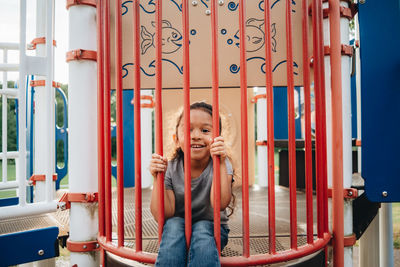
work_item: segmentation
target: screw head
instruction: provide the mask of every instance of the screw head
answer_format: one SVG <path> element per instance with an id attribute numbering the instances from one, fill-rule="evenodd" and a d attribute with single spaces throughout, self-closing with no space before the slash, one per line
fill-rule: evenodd
<path id="1" fill-rule="evenodd" d="M 206 10 L 205 13 L 206 15 L 210 15 L 211 14 L 211 10 Z"/>
<path id="2" fill-rule="evenodd" d="M 196 1 L 192 1 L 192 5 L 195 6 L 199 5 L 198 4 L 198 2 Z"/>
<path id="3" fill-rule="evenodd" d="M 224 3 L 224 1 L 223 0 L 219 0 L 218 3 L 221 7 Z"/>
<path id="4" fill-rule="evenodd" d="M 365 4 L 366 0 L 359 0 L 360 5 L 361 4 Z"/>
<path id="5" fill-rule="evenodd" d="M 353 192 L 352 191 L 348 191 L 348 195 L 351 196 L 353 195 Z"/>
<path id="6" fill-rule="evenodd" d="M 97 242 L 96 244 L 96 248 L 99 248 L 100 246 Z"/>
<path id="7" fill-rule="evenodd" d="M 387 191 L 383 191 L 382 194 L 383 197 L 387 197 L 388 196 L 388 192 Z"/>
<path id="8" fill-rule="evenodd" d="M 87 245 L 83 245 L 83 249 L 87 249 Z"/>
<path id="9" fill-rule="evenodd" d="M 44 254 L 44 250 L 39 250 L 38 253 L 39 256 L 43 256 Z"/>

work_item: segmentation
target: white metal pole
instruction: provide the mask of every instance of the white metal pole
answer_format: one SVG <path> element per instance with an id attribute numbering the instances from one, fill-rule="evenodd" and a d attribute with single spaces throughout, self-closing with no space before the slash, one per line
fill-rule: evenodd
<path id="1" fill-rule="evenodd" d="M 69 136 L 69 188 L 71 193 L 85 193 L 98 191 L 97 148 L 97 63 L 89 60 L 74 60 L 69 62 L 69 103 L 68 114 Z M 74 5 L 69 8 L 68 16 L 69 24 L 69 51 L 77 49 L 92 50 L 97 51 L 96 8 L 86 5 Z M 98 232 L 98 220 L 97 203 L 71 203 L 70 216 L 70 240 L 77 242 L 96 240 Z M 93 252 L 83 253 L 71 252 L 70 265 L 90 267 L 99 267 L 99 262 L 98 252 Z"/>
<path id="2" fill-rule="evenodd" d="M 142 145 L 141 154 L 141 166 L 142 174 L 141 172 L 142 182 L 142 188 L 149 188 L 152 183 L 152 177 L 148 169 L 149 164 L 150 166 L 150 162 L 152 151 L 152 137 L 153 139 L 152 130 L 152 118 L 153 108 L 141 108 L 141 136 L 142 140 L 141 141 Z M 149 90 L 142 90 L 140 95 L 147 95 L 151 96 L 153 91 Z"/>
<path id="3" fill-rule="evenodd" d="M 359 240 L 359 267 L 375 267 L 379 266 L 379 246 L 380 248 L 379 239 L 379 233 L 380 223 L 377 215 L 370 224 Z M 381 266 L 384 267 L 389 267 L 387 266 Z"/>
<path id="4" fill-rule="evenodd" d="M 2 95 L 2 153 L 2 180 L 4 183 L 7 182 L 8 177 L 7 176 L 7 162 L 8 164 L 7 155 L 7 108 L 8 106 L 7 95 Z M 3 85 L 2 90 L 6 89 L 7 91 L 8 87 L 7 76 L 7 71 L 3 71 Z M 3 61 L 4 63 L 8 63 L 8 51 L 7 49 L 3 49 Z"/>
<path id="5" fill-rule="evenodd" d="M 257 152 L 258 174 L 258 185 L 262 187 L 268 187 L 268 172 L 267 167 L 268 165 L 267 146 L 262 146 L 258 145 L 257 148 Z M 262 141 L 267 139 L 267 123 L 265 119 L 267 112 L 267 107 L 266 98 L 259 98 L 256 105 L 257 109 L 257 140 Z M 256 95 L 266 94 L 266 88 L 257 88 Z"/>
<path id="6" fill-rule="evenodd" d="M 19 60 L 20 65 L 19 80 L 19 94 L 18 98 L 19 102 L 18 110 L 19 118 L 19 132 L 18 130 L 19 138 L 19 175 L 17 178 L 19 185 L 18 192 L 19 202 L 19 206 L 26 206 L 26 101 L 25 90 L 26 86 L 27 64 L 27 58 L 25 44 L 26 46 L 26 0 L 22 0 L 20 3 L 20 37 Z"/>
<path id="7" fill-rule="evenodd" d="M 393 232 L 392 209 L 392 203 L 382 203 L 381 208 L 379 214 L 379 223 L 380 229 L 379 234 L 379 241 L 380 247 L 379 245 L 380 259 L 380 267 L 393 267 L 394 265 L 393 239 Z"/>

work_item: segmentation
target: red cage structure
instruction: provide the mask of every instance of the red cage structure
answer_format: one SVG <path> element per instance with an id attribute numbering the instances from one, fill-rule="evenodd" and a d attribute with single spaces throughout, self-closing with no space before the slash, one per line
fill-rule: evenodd
<path id="1" fill-rule="evenodd" d="M 250 230 L 251 220 L 249 202 L 250 197 L 249 188 L 247 92 L 249 88 L 246 55 L 246 24 L 245 13 L 247 0 L 240 0 L 239 5 L 241 122 L 241 175 L 242 179 L 241 192 L 241 235 L 242 255 L 230 256 L 221 254 L 221 262 L 223 266 L 243 266 L 271 264 L 298 259 L 322 250 L 326 250 L 329 242 L 333 239 L 333 253 L 335 266 L 343 266 L 344 233 L 343 226 L 342 106 L 341 81 L 340 2 L 336 0 L 329 0 L 331 81 L 325 81 L 324 56 L 326 48 L 323 41 L 323 0 L 300 1 L 303 11 L 302 27 L 303 57 L 303 79 L 305 122 L 305 183 L 306 227 L 305 232 L 299 233 L 298 220 L 298 206 L 296 187 L 296 153 L 293 58 L 292 1 L 286 0 L 286 33 L 289 173 L 289 228 L 290 246 L 283 250 L 277 248 L 276 207 L 280 204 L 276 197 L 274 173 L 274 117 L 272 51 L 271 42 L 271 19 L 270 8 L 264 8 L 265 56 L 265 79 L 267 110 L 265 117 L 268 127 L 268 185 L 264 224 L 268 225 L 264 240 L 268 245 L 268 249 L 258 254 L 252 254 L 250 249 L 252 237 Z M 121 0 L 115 0 L 116 15 L 114 19 L 116 45 L 113 51 L 110 47 L 110 0 L 97 2 L 98 30 L 98 132 L 99 212 L 99 238 L 103 267 L 106 252 L 128 259 L 148 263 L 154 263 L 157 255 L 143 248 L 143 208 L 141 181 L 140 91 L 141 87 L 140 66 L 140 1 L 133 0 L 133 21 L 134 87 L 135 180 L 134 198 L 127 203 L 123 180 L 122 77 L 122 28 L 121 19 L 122 13 Z M 162 1 L 155 1 L 154 19 L 155 23 L 154 45 L 155 49 L 155 134 L 156 153 L 163 155 L 163 130 L 162 83 L 164 74 L 162 68 Z M 189 1 L 182 1 L 183 88 L 185 147 L 190 148 L 189 112 L 191 85 L 189 48 Z M 218 130 L 219 97 L 220 83 L 218 37 L 218 0 L 209 0 L 211 17 L 212 69 L 212 101 L 214 116 L 213 127 Z M 332 214 L 333 218 L 332 234 L 328 225 L 328 205 L 325 82 L 332 83 L 333 156 Z M 110 90 L 115 87 L 111 83 L 111 53 L 115 55 L 115 71 L 117 142 L 117 160 L 118 170 L 117 191 L 112 193 L 111 171 Z M 185 225 L 186 241 L 190 244 L 191 228 L 190 153 L 185 153 Z M 124 206 L 134 204 L 134 225 L 128 226 L 134 229 L 134 244 L 128 246 L 125 239 L 126 217 Z M 219 159 L 214 157 L 214 174 L 216 185 L 214 195 L 215 207 L 219 207 L 220 195 Z M 215 238 L 217 246 L 220 250 L 220 214 L 217 208 L 214 213 Z M 311 131 L 311 85 L 315 95 L 315 141 Z M 312 170 L 312 158 L 313 142 L 315 143 L 316 179 L 315 191 L 313 191 Z M 161 237 L 164 220 L 163 208 L 159 208 L 158 236 Z M 163 189 L 159 191 L 159 207 L 164 207 Z M 157 179 L 160 188 L 164 187 L 162 174 Z M 305 243 L 299 243 L 300 233 L 305 239 Z M 273 1 L 265 0 L 265 6 L 271 6 Z M 113 193 L 117 195 L 115 205 L 112 199 Z M 113 224 L 113 214 L 117 214 L 117 221 Z M 306 48 L 312 45 L 312 54 Z"/>

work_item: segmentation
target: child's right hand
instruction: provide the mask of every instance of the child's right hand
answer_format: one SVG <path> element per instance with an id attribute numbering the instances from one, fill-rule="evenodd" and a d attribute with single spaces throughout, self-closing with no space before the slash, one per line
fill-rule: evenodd
<path id="1" fill-rule="evenodd" d="M 153 177 L 157 177 L 157 173 L 162 172 L 164 173 L 166 171 L 168 162 L 166 157 L 163 157 L 157 154 L 153 154 L 150 163 L 149 169 Z"/>

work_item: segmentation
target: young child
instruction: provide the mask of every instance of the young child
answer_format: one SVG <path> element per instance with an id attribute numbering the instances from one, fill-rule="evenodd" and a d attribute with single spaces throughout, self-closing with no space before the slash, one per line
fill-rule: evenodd
<path id="1" fill-rule="evenodd" d="M 166 158 L 156 154 L 152 155 L 150 170 L 155 180 L 153 188 L 150 207 L 154 218 L 158 221 L 158 211 L 157 198 L 159 190 L 156 180 L 158 172 L 165 172 L 165 221 L 161 243 L 157 259 L 156 266 L 220 266 L 219 256 L 214 238 L 213 209 L 214 198 L 212 193 L 214 185 L 213 180 L 213 162 L 211 157 L 215 155 L 220 156 L 221 188 L 221 250 L 225 247 L 228 241 L 229 228 L 227 224 L 228 220 L 226 209 L 231 202 L 233 173 L 232 166 L 228 159 L 223 137 L 218 136 L 213 141 L 212 106 L 203 102 L 195 102 L 190 107 L 191 168 L 192 220 L 192 231 L 190 247 L 187 251 L 185 237 L 184 204 L 184 166 L 183 162 L 185 150 L 184 143 L 184 128 L 182 119 L 183 113 L 179 116 L 176 127 L 176 135 L 175 140 L 176 150 L 172 160 L 168 162 Z"/>

